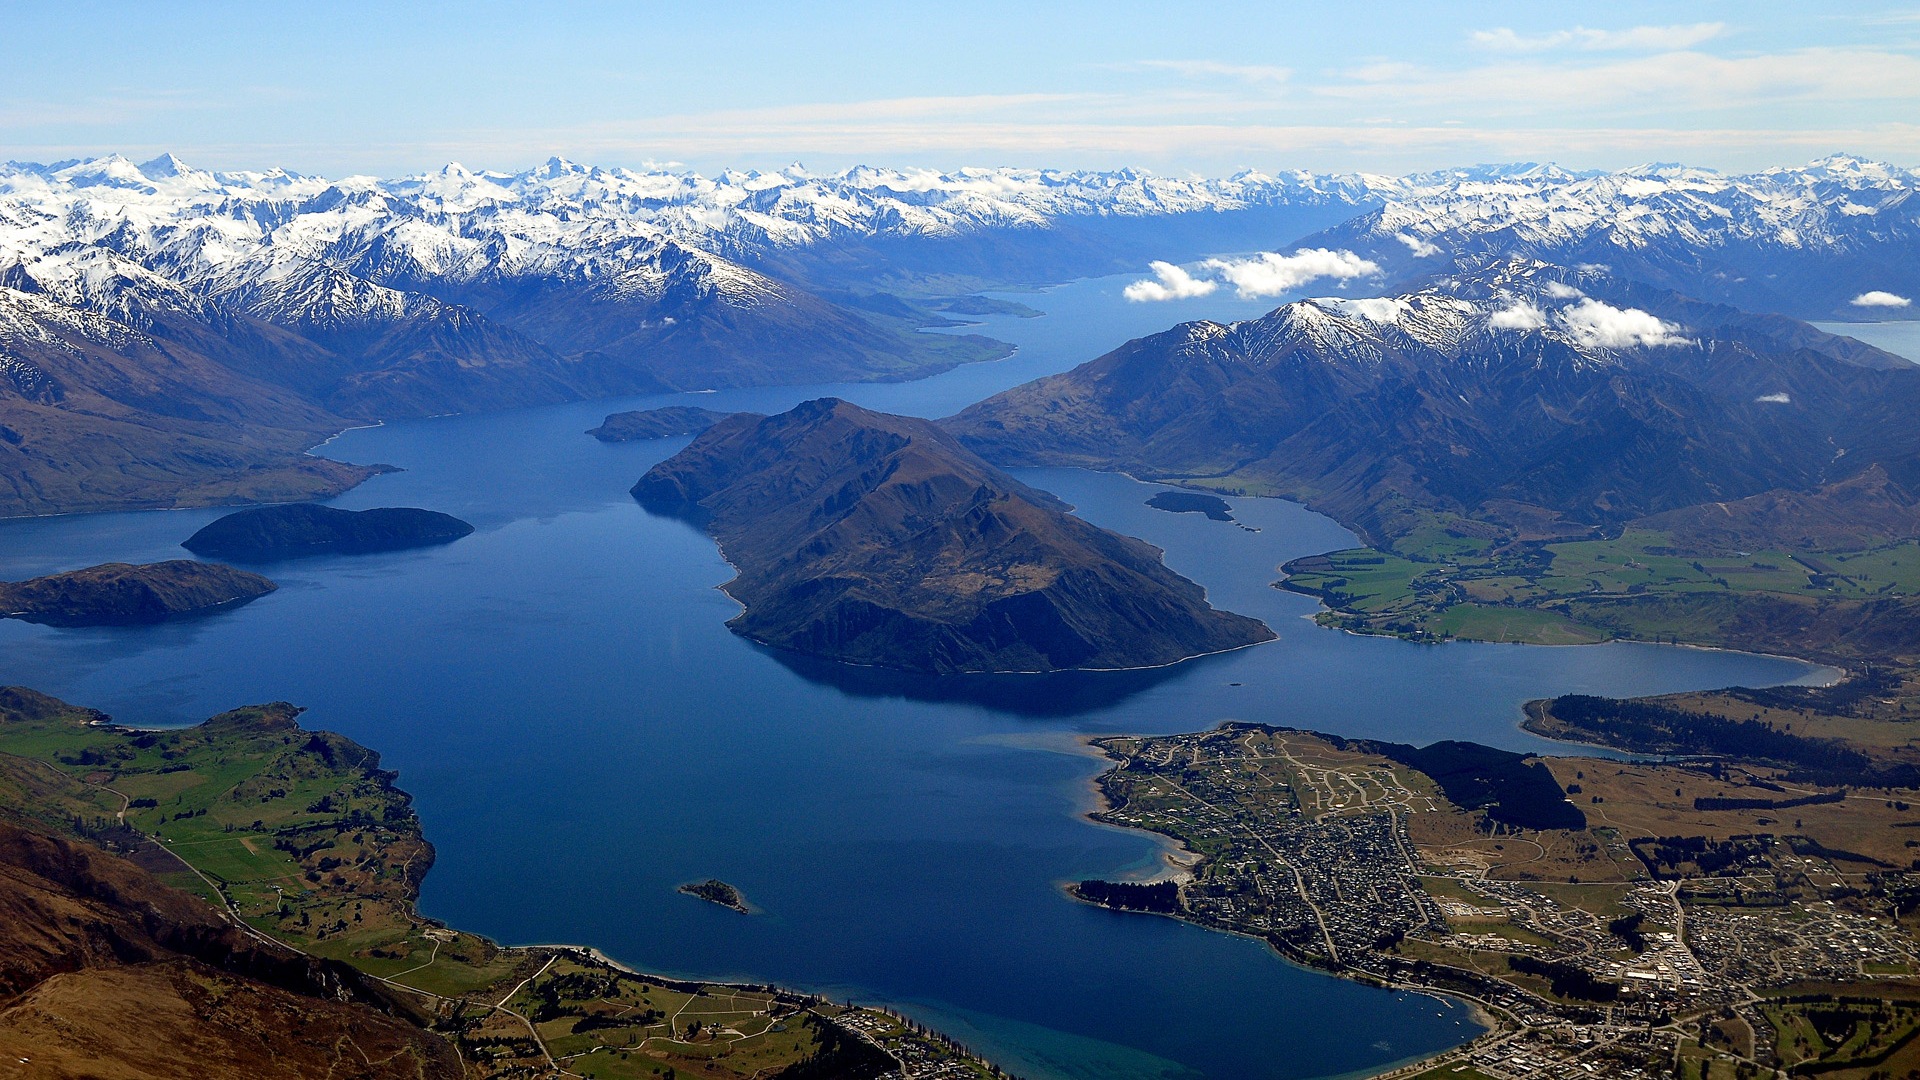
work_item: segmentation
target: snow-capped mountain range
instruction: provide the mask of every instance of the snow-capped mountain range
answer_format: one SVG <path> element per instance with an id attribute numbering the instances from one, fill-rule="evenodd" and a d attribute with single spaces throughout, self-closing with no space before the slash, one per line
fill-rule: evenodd
<path id="1" fill-rule="evenodd" d="M 1383 205 L 1305 242 L 1356 249 L 1375 257 L 1397 275 L 1418 276 L 1422 267 L 1487 257 L 1522 255 L 1567 265 L 1602 265 L 1618 276 L 1666 286 L 1695 296 L 1804 317 L 1857 318 L 1901 313 L 1892 300 L 1858 305 L 1852 301 L 1874 291 L 1910 301 L 1920 293 L 1920 172 L 1835 155 L 1803 166 L 1734 177 L 1676 165 L 1647 166 L 1616 173 L 1577 175 L 1554 171 L 1495 177 L 1466 172 L 1425 178 L 1389 195 Z"/>
<path id="2" fill-rule="evenodd" d="M 674 277 L 660 265 L 677 258 L 698 289 L 745 306 L 776 297 L 780 286 L 763 275 L 845 285 L 824 266 L 847 247 L 934 245 L 1015 233 L 1031 248 L 1057 243 L 1149 250 L 1152 223 L 1214 219 L 1240 230 L 1204 238 L 1237 250 L 1271 249 L 1299 238 L 1271 231 L 1289 220 L 1330 225 L 1317 242 L 1367 252 L 1399 275 L 1424 274 L 1461 255 L 1522 254 L 1568 264 L 1598 263 L 1713 298 L 1804 314 L 1844 314 L 1846 298 L 1826 294 L 1871 279 L 1875 288 L 1910 297 L 1920 225 L 1920 173 L 1844 156 L 1739 177 L 1666 164 L 1608 173 L 1576 173 L 1550 166 L 1492 166 L 1399 176 L 1245 172 L 1223 179 L 1157 177 L 1147 173 L 986 169 L 945 172 L 860 167 L 825 176 L 804 171 L 699 173 L 587 167 L 557 158 L 521 173 L 474 172 L 452 163 L 437 172 L 392 180 L 199 170 L 168 155 L 138 164 L 118 156 L 75 162 L 0 165 L 0 266 L 19 264 L 48 291 L 94 310 L 102 302 L 85 266 L 64 262 L 78 248 L 108 249 L 201 296 L 270 308 L 291 262 L 323 262 L 379 286 L 462 302 L 514 281 L 571 280 L 603 290 L 660 294 Z M 1812 263 L 1851 265 L 1854 271 L 1811 298 L 1794 273 Z M 1195 241 L 1170 224 L 1159 257 L 1202 254 L 1177 249 Z M 1124 269 L 1081 249 L 1083 270 Z M 392 306 L 396 299 L 369 291 L 361 303 Z"/>
<path id="3" fill-rule="evenodd" d="M 139 164 L 122 157 L 0 167 L 0 459 L 2 512 L 151 503 L 114 494 L 44 487 L 71 464 L 84 411 L 98 462 L 162 462 L 176 496 L 233 432 L 180 425 L 265 425 L 283 449 L 354 419 L 428 415 L 669 389 L 914 377 L 1005 352 L 986 338 L 913 333 L 938 314 L 876 292 L 936 296 L 998 284 L 1140 270 L 1150 261 L 1306 245 L 1360 274 L 1317 311 L 1346 320 L 1384 311 L 1376 297 L 1515 253 L 1750 308 L 1812 316 L 1901 314 L 1900 302 L 1920 294 L 1920 177 L 1910 170 L 1842 157 L 1740 177 L 1664 165 L 1613 173 L 1575 173 L 1549 166 L 1496 166 L 1401 176 L 1245 172 L 1223 179 L 1171 178 L 1133 171 L 851 169 L 837 174 L 652 171 L 587 167 L 558 159 L 520 173 L 474 172 L 457 165 L 399 180 L 197 169 L 169 155 Z M 1577 304 L 1505 314 L 1564 335 L 1602 334 Z M 308 463 L 292 462 L 296 492 Z"/>

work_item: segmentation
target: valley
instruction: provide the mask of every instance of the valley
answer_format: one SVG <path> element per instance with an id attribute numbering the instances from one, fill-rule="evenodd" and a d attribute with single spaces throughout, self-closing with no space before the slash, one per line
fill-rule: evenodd
<path id="1" fill-rule="evenodd" d="M 1791 759 L 1723 755 L 1716 770 L 1562 757 L 1541 734 L 1629 746 L 1625 731 L 1546 704 L 1518 731 L 1521 701 L 1661 699 L 1670 751 L 1697 752 L 1686 715 L 1739 717 L 1866 744 L 1875 769 L 1905 761 L 1897 673 L 1878 676 L 1901 629 L 1913 501 L 1905 371 L 1894 357 L 1774 316 L 1750 315 L 1596 272 L 1459 252 L 1448 275 L 1416 274 L 1391 297 L 1273 303 L 1260 295 L 1133 305 L 1123 278 L 1013 296 L 965 296 L 1014 262 L 922 269 L 1006 238 L 995 224 L 883 241 L 849 218 L 784 248 L 747 229 L 705 238 L 714 190 L 686 196 L 702 215 L 607 197 L 642 180 L 558 164 L 518 178 L 450 170 L 421 183 L 312 181 L 297 222 L 220 267 L 166 229 L 119 252 L 189 298 L 110 258 L 113 288 L 83 295 L 52 247 L 22 259 L 40 294 L 101 317 L 93 349 L 180 358 L 222 336 L 256 335 L 245 377 L 311 441 L 365 419 L 309 459 L 392 462 L 339 506 L 442 506 L 473 530 L 452 547 L 306 553 L 267 600 L 211 619 L 91 637 L 7 626 L 0 674 L 165 725 L 284 695 L 401 760 L 437 843 L 354 743 L 317 742 L 362 763 L 342 779 L 299 750 L 190 806 L 161 769 L 212 750 L 190 734 L 86 730 L 154 745 L 108 756 L 131 818 L 189 860 L 171 879 L 305 953 L 348 965 L 416 1003 L 483 1073 L 747 1076 L 821 1057 L 918 1076 L 983 1075 L 984 1058 L 1028 1077 L 1318 1076 L 1389 1067 L 1473 1039 L 1466 995 L 1497 1030 L 1437 1066 L 1438 1075 L 1516 1075 L 1515 1061 L 1632 1070 L 1665 1060 L 1706 1079 L 1769 1062 L 1846 1070 L 1905 1052 L 1912 957 L 1899 911 L 1911 782 L 1889 771 L 1863 796 Z M 1030 179 L 1004 174 L 1000 206 L 1192 194 L 1185 209 L 1141 211 L 1223 230 L 1290 203 L 1336 222 L 1453 181 Z M 1079 651 L 1042 648 L 1029 620 L 911 650 L 807 599 L 826 595 L 965 627 L 956 597 L 1015 598 L 1064 566 L 1094 583 L 1051 598 Z M 0 529 L 8 565 L 67 570 L 88 550 L 144 559 L 219 515 L 185 510 L 160 530 L 131 515 Z M 1087 759 L 1058 751 L 1087 734 L 1121 759 L 1102 821 L 1182 840 L 1202 857 L 1168 900 L 1155 845 L 1073 820 Z M 171 184 L 109 164 L 132 199 L 198 216 L 197 190 L 247 202 L 262 180 L 210 172 Z M 1128 223 L 1063 213 L 1053 259 L 1112 260 Z M 1846 668 L 1839 688 L 1713 689 L 1825 678 L 1798 661 L 1625 643 L 1629 639 L 1749 648 Z M 796 174 L 738 213 L 756 229 L 804 217 Z M 1269 944 L 1061 901 L 1062 882 L 1112 908 L 1142 904 Z M 273 706 L 218 716 L 243 744 L 292 721 Z M 494 945 L 560 939 L 666 961 L 644 976 L 574 947 Z M 986 197 L 948 177 L 917 205 L 933 218 Z M 754 918 L 674 894 L 689 881 L 759 909 Z M 1835 1000 L 1866 979 L 1890 996 L 1872 1010 Z M 1814 184 L 1902 185 L 1832 165 Z M 454 213 L 471 221 L 453 241 L 410 247 Z M 1545 174 L 1510 181 L 1585 193 L 1605 185 Z M 1305 965 L 1363 977 L 1372 987 L 1274 963 L 1267 944 Z M 1252 640 L 1264 623 L 1278 643 L 1157 667 Z M 287 769 L 333 788 L 273 795 Z M 1520 642 L 1604 645 L 1539 653 L 1476 643 Z M 1616 340 L 1593 318 L 1650 317 Z M 1270 1004 L 1254 1024 L 1227 1017 L 1246 999 Z M 1155 332 L 1085 366 L 1121 332 Z M 1179 481 L 1183 491 L 1066 465 Z M 1267 498 L 1298 497 L 1347 527 Z M 1115 597 L 1167 599 L 1144 615 Z M 1383 273 L 1338 290 L 1379 293 Z"/>

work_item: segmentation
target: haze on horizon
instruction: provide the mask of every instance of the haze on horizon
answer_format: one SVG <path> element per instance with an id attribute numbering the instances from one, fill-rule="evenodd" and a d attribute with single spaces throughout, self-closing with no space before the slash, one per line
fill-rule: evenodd
<path id="1" fill-rule="evenodd" d="M 48 161 L 117 152 L 139 159 L 168 151 L 209 169 L 283 167 L 322 175 L 415 173 L 455 159 L 475 168 L 517 170 L 556 154 L 601 165 L 776 168 L 797 160 L 820 172 L 862 163 L 908 166 L 1144 167 L 1167 173 L 1223 174 L 1243 167 L 1395 172 L 1487 161 L 1553 161 L 1573 168 L 1615 168 L 1659 160 L 1746 171 L 1842 151 L 1913 165 L 1920 157 L 1920 7 L 1881 3 L 1838 14 L 1789 3 L 1453 4 L 1219 4 L 1179 11 L 1148 3 L 974 4 L 964 14 L 866 2 L 810 8 L 757 2 L 692 8 L 587 2 L 549 11 L 502 3 L 386 7 L 356 0 L 296 10 L 224 2 L 171 7 L 34 1 L 9 5 L 7 65 L 0 73 L 0 159 Z"/>

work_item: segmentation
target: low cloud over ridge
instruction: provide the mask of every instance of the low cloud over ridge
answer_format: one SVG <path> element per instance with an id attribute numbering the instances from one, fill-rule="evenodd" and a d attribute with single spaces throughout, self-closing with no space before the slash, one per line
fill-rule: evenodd
<path id="1" fill-rule="evenodd" d="M 1156 278 L 1139 280 L 1127 286 L 1123 293 L 1128 300 L 1138 302 L 1184 299 L 1211 294 L 1221 283 L 1232 284 L 1241 300 L 1279 296 L 1325 278 L 1344 282 L 1381 272 L 1379 265 L 1348 250 L 1335 251 L 1327 248 L 1302 248 L 1289 255 L 1266 251 L 1244 259 L 1210 259 L 1200 263 L 1193 274 L 1165 261 L 1151 263 Z"/>
<path id="2" fill-rule="evenodd" d="M 1584 347 L 1623 348 L 1638 346 L 1668 346 L 1689 343 L 1676 327 L 1643 310 L 1635 308 L 1621 309 L 1589 297 L 1555 312 L 1560 328 L 1573 340 Z"/>

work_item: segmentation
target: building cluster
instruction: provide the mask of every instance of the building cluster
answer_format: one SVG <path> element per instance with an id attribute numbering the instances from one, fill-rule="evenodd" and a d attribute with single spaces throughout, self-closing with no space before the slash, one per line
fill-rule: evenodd
<path id="1" fill-rule="evenodd" d="M 1809 867 L 1749 867 L 1750 882 L 1715 879 L 1600 885 L 1594 903 L 1581 904 L 1579 889 L 1492 878 L 1480 867 L 1427 868 L 1407 835 L 1406 816 L 1433 808 L 1431 796 L 1409 789 L 1393 768 L 1305 761 L 1285 735 L 1264 738 L 1231 729 L 1127 743 L 1122 766 L 1102 779 L 1112 806 L 1103 819 L 1175 837 L 1203 857 L 1179 892 L 1183 918 L 1264 938 L 1296 959 L 1402 987 L 1430 989 L 1472 1001 L 1502 1020 L 1499 1031 L 1448 1056 L 1444 1063 L 1493 1078 L 1669 1076 L 1680 1054 L 1729 1054 L 1708 1044 L 1713 1017 L 1742 1022 L 1755 1036 L 1742 1059 L 1749 1069 L 1772 1067 L 1772 1029 L 1759 996 L 1768 989 L 1813 979 L 1850 983 L 1920 970 L 1920 952 L 1892 918 L 1838 900 L 1779 900 L 1781 873 L 1807 882 Z"/>
<path id="2" fill-rule="evenodd" d="M 992 1066 L 942 1037 L 918 1028 L 904 1018 L 879 1009 L 862 1007 L 839 1013 L 829 1018 L 831 1022 L 876 1046 L 893 1058 L 899 1067 L 879 1076 L 878 1080 L 982 1080 L 1003 1076 Z"/>

